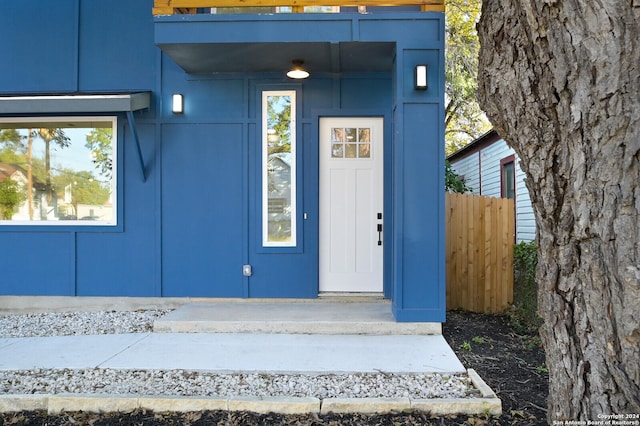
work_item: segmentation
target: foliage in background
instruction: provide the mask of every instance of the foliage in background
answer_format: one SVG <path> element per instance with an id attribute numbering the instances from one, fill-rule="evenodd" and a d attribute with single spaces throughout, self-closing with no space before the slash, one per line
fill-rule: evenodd
<path id="1" fill-rule="evenodd" d="M 453 153 L 490 129 L 491 125 L 478 105 L 477 96 L 477 81 L 479 42 L 476 27 L 481 11 L 481 0 L 448 0 L 446 10 L 446 29 L 445 74 L 446 78 L 445 97 L 446 102 L 445 111 L 445 150 L 447 155 Z"/>
<path id="2" fill-rule="evenodd" d="M 97 178 L 92 171 L 77 171 L 51 164 L 48 158 L 50 151 L 69 147 L 71 142 L 62 129 L 52 128 L 42 128 L 31 131 L 32 137 L 42 139 L 45 143 L 45 153 L 44 158 L 38 158 L 32 155 L 29 159 L 28 151 L 27 138 L 14 129 L 6 129 L 0 130 L 0 162 L 14 164 L 26 169 L 30 166 L 34 182 L 46 183 L 49 193 L 57 193 L 60 199 L 64 196 L 65 187 L 72 184 L 72 202 L 75 206 L 82 204 L 102 205 L 110 199 L 110 181 L 112 170 L 112 149 L 111 144 L 112 132 L 110 128 L 102 128 L 94 129 L 87 136 L 86 147 L 92 150 L 94 166 L 108 179 L 103 181 Z M 22 193 L 23 198 L 19 201 L 18 206 L 25 202 L 26 196 Z"/>
<path id="3" fill-rule="evenodd" d="M 521 242 L 514 247 L 514 308 L 512 319 L 516 325 L 521 326 L 522 331 L 531 332 L 537 330 L 543 322 L 537 313 L 537 296 L 536 269 L 538 257 L 537 247 L 535 242 Z"/>
<path id="4" fill-rule="evenodd" d="M 113 132 L 112 128 L 101 127 L 92 129 L 90 133 L 86 137 L 86 142 L 85 147 L 92 152 L 93 163 L 95 164 L 96 169 L 100 169 L 100 174 L 110 180 L 112 176 L 113 162 L 113 149 L 112 144 Z"/>
<path id="5" fill-rule="evenodd" d="M 445 191 L 450 192 L 461 193 L 469 192 L 473 189 L 466 185 L 465 181 L 453 170 L 451 165 L 449 161 L 445 161 Z"/>
<path id="6" fill-rule="evenodd" d="M 26 196 L 19 183 L 10 178 L 7 178 L 0 182 L 0 219 L 5 220 L 11 220 L 15 209 L 25 201 Z"/>

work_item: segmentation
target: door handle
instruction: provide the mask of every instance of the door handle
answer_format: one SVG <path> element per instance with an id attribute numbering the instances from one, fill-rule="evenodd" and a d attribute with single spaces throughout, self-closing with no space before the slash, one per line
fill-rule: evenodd
<path id="1" fill-rule="evenodd" d="M 381 224 L 377 224 L 377 231 L 379 235 L 378 236 L 378 246 L 381 246 L 382 244 L 382 235 L 383 225 Z"/>

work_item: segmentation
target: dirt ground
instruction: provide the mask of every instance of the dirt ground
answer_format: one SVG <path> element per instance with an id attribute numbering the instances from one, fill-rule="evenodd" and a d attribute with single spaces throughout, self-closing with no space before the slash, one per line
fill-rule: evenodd
<path id="1" fill-rule="evenodd" d="M 0 414 L 0 426 L 9 425 L 76 425 L 109 426 L 119 425 L 162 426 L 174 425 L 265 426 L 334 426 L 351 425 L 356 426 L 455 425 L 546 425 L 546 399 L 548 391 L 548 377 L 543 350 L 538 335 L 528 335 L 513 327 L 508 317 L 476 314 L 465 312 L 448 312 L 448 319 L 443 334 L 466 368 L 474 368 L 503 402 L 503 415 L 497 418 L 484 416 L 471 417 L 467 416 L 433 417 L 427 413 L 416 412 L 379 415 L 345 415 L 331 414 L 322 416 L 310 415 L 259 415 L 250 413 L 202 412 L 170 414 L 139 411 L 122 414 L 67 413 L 52 417 L 40 412 L 28 412 Z"/>

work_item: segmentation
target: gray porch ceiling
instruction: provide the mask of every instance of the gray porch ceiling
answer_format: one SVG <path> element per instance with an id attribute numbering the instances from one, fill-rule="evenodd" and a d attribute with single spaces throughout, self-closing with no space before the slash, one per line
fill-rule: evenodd
<path id="1" fill-rule="evenodd" d="M 304 68 L 311 73 L 389 72 L 392 68 L 395 46 L 394 42 L 351 42 L 260 42 L 216 43 L 188 43 L 184 42 L 157 44 L 163 51 L 187 72 L 194 74 L 202 74 L 244 72 L 284 72 L 290 69 L 294 59 L 304 60 Z"/>

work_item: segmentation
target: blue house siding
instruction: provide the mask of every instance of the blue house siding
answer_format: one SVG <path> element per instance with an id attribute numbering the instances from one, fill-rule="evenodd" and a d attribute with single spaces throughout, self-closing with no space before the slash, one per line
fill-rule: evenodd
<path id="1" fill-rule="evenodd" d="M 443 127 L 444 17 L 439 13 L 414 12 L 316 15 L 151 17 L 152 0 L 64 0 L 50 4 L 28 0 L 3 6 L 0 15 L 0 50 L 10 52 L 15 59 L 0 65 L 0 96 L 12 95 L 151 92 L 151 108 L 133 112 L 134 124 L 123 113 L 104 113 L 117 116 L 118 225 L 111 227 L 0 225 L 0 244 L 11 249 L 0 259 L 0 294 L 103 296 L 282 297 L 314 298 L 318 296 L 319 167 L 318 124 L 320 117 L 343 116 L 383 117 L 385 146 L 384 220 L 384 294 L 393 300 L 393 313 L 399 321 L 444 321 Z M 297 102 L 298 245 L 280 249 L 262 246 L 261 195 L 261 94 L 263 90 L 296 90 Z M 303 81 L 288 80 L 281 71 L 256 68 L 270 56 L 291 55 L 314 50 L 316 62 L 309 61 L 313 77 Z M 429 64 L 429 91 L 416 91 L 412 85 L 415 64 Z M 170 109 L 172 93 L 184 95 L 184 114 L 173 114 Z M 236 68 L 210 73 L 212 59 L 223 65 L 226 60 Z M 260 56 L 240 66 L 247 50 Z M 142 167 L 132 131 L 137 131 L 142 157 Z M 252 277 L 242 276 L 242 265 L 252 265 Z M 223 49 L 227 57 L 214 57 L 208 49 Z M 42 55 L 33 55 L 32 46 L 44 46 Z M 371 62 L 370 54 L 379 55 L 379 60 Z M 370 61 L 364 70 L 359 62 Z M 201 71 L 188 72 L 189 65 Z"/>
<path id="2" fill-rule="evenodd" d="M 0 27 L 2 31 L 2 54 L 4 59 L 0 65 L 0 92 L 51 92 L 53 86 L 60 91 L 77 91 L 78 65 L 77 45 L 78 41 L 78 0 L 63 0 L 56 3 L 56 7 L 42 7 L 42 2 L 37 0 L 26 0 L 19 2 L 3 2 L 0 17 Z M 59 25 L 62 21 L 66 25 Z"/>
<path id="3" fill-rule="evenodd" d="M 1 234 L 2 242 L 10 247 L 3 255 L 1 272 L 2 276 L 2 294 L 39 295 L 70 295 L 75 293 L 74 258 L 68 255 L 75 250 L 74 234 L 61 232 L 43 232 L 36 234 L 14 233 L 9 232 Z M 25 253 L 30 254 L 25 258 L 21 255 Z"/>
<path id="4" fill-rule="evenodd" d="M 201 124 L 189 125 L 163 125 L 162 148 L 162 234 L 163 296 L 245 297 L 243 278 L 239 271 L 243 263 L 244 229 L 241 212 L 243 208 L 243 168 L 237 166 L 243 164 L 242 126 L 238 124 Z"/>
<path id="5" fill-rule="evenodd" d="M 157 52 L 153 47 L 153 18 L 149 12 L 152 2 L 148 0 L 138 0 L 90 1 L 82 0 L 80 4 L 80 19 L 78 45 L 79 59 L 78 86 L 77 90 L 81 92 L 102 91 L 120 91 L 124 86 L 129 90 L 148 90 L 153 88 L 155 84 L 154 70 Z M 39 2 L 38 8 L 42 8 L 42 2 Z"/>
<path id="6" fill-rule="evenodd" d="M 156 247 L 159 241 L 156 235 L 159 216 L 157 206 L 159 196 L 154 189 L 158 183 L 157 174 L 150 172 L 146 182 L 143 181 L 134 143 L 131 139 L 128 127 L 122 119 L 121 129 L 123 160 L 118 165 L 121 169 L 123 194 L 122 201 L 122 232 L 100 232 L 82 231 L 72 232 L 75 234 L 76 284 L 75 292 L 63 294 L 70 295 L 97 296 L 112 295 L 135 296 L 161 296 L 158 284 L 158 259 Z M 137 128 L 145 157 L 150 159 L 157 151 L 154 145 L 156 138 L 155 126 L 147 124 L 139 124 Z M 73 259 L 72 252 L 67 254 Z"/>

